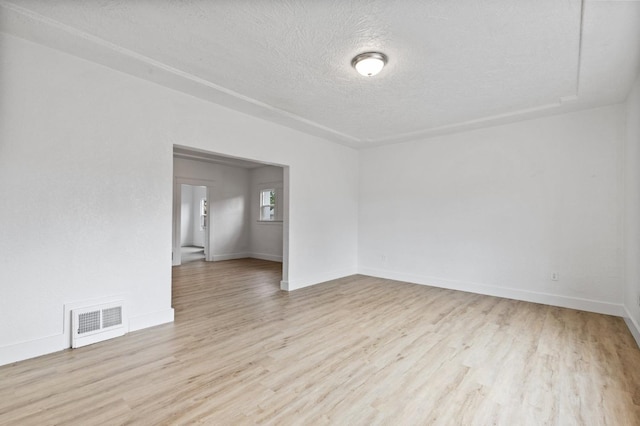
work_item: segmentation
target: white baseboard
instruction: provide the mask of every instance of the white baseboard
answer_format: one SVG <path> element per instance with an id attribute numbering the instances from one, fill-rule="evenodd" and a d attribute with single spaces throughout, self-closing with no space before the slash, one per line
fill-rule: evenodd
<path id="1" fill-rule="evenodd" d="M 636 321 L 629 311 L 625 305 L 625 315 L 624 320 L 635 340 L 640 349 L 640 325 Z"/>
<path id="2" fill-rule="evenodd" d="M 248 257 L 264 260 L 278 262 L 282 262 L 283 258 L 282 255 L 275 255 L 263 253 L 250 253 Z"/>
<path id="3" fill-rule="evenodd" d="M 357 267 L 346 268 L 328 271 L 327 272 L 311 276 L 304 277 L 301 279 L 297 279 L 286 281 L 281 281 L 281 289 L 289 291 L 296 290 L 340 278 L 353 275 L 357 273 Z M 283 288 L 284 285 L 288 288 Z"/>
<path id="4" fill-rule="evenodd" d="M 250 257 L 250 253 L 228 253 L 230 254 L 225 254 L 213 255 L 212 258 L 213 261 L 220 261 L 238 259 L 246 258 Z"/>
<path id="5" fill-rule="evenodd" d="M 282 255 L 275 255 L 263 253 L 244 252 L 240 253 L 236 253 L 224 254 L 213 255 L 212 260 L 215 261 L 220 261 L 238 259 L 248 258 L 252 258 L 270 261 L 281 262 L 283 261 Z"/>
<path id="6" fill-rule="evenodd" d="M 468 292 L 511 299 L 556 306 L 621 317 L 625 316 L 624 306 L 620 304 L 539 292 L 509 288 L 477 283 L 456 281 L 433 277 L 421 276 L 371 268 L 360 268 L 360 273 L 364 275 L 412 283 Z"/>
<path id="7" fill-rule="evenodd" d="M 174 321 L 174 308 L 164 310 L 141 315 L 134 316 L 129 318 L 129 331 L 134 331 L 159 325 L 172 322 Z"/>
<path id="8" fill-rule="evenodd" d="M 55 335 L 37 339 L 0 347 L 0 365 L 4 365 L 36 357 L 63 350 L 70 347 L 68 340 L 64 334 Z"/>
<path id="9" fill-rule="evenodd" d="M 33 340 L 26 341 L 0 347 L 0 366 L 48 354 L 70 348 L 71 344 L 69 334 L 64 333 Z M 134 331 L 174 321 L 174 311 L 172 308 L 165 310 L 137 316 L 129 318 L 129 331 Z"/>

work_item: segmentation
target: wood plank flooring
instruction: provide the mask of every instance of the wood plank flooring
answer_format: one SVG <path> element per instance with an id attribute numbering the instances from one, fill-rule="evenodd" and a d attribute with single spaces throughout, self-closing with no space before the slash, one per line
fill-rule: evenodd
<path id="1" fill-rule="evenodd" d="M 0 425 L 228 424 L 451 425 L 640 425 L 640 351 L 620 318 L 361 276 L 350 277 L 288 293 L 279 290 L 280 263 L 248 259 L 212 263 L 194 262 L 173 269 L 175 323 L 135 332 L 110 341 L 0 367 Z"/>

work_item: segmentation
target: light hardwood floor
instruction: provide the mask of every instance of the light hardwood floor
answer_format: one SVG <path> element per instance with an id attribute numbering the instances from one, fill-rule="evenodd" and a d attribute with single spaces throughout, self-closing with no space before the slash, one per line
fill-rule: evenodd
<path id="1" fill-rule="evenodd" d="M 640 351 L 620 318 L 361 276 L 350 277 L 289 293 L 278 290 L 281 264 L 256 260 L 237 260 L 212 263 L 194 262 L 173 269 L 175 323 L 136 332 L 114 340 L 0 367 L 0 424 L 30 425 L 61 424 L 87 425 L 132 424 L 311 424 L 565 425 L 640 425 Z"/>

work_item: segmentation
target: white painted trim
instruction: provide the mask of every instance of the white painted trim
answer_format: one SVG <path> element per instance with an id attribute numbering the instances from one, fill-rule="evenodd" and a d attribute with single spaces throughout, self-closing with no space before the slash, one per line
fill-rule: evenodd
<path id="1" fill-rule="evenodd" d="M 219 104 L 226 108 L 235 109 L 244 114 L 273 117 L 279 124 L 308 133 L 315 130 L 314 134 L 319 137 L 340 140 L 344 143 L 359 141 L 356 137 L 349 135 L 270 104 L 254 99 L 242 94 L 128 49 L 23 7 L 0 1 L 0 14 L 3 18 L 3 32 L 32 41 L 137 77 L 142 78 L 191 95 L 201 99 Z M 150 68 L 155 72 L 149 73 Z M 16 26 L 14 22 L 21 22 Z"/>
<path id="2" fill-rule="evenodd" d="M 277 262 L 282 262 L 283 258 L 281 255 L 275 255 L 263 253 L 249 253 L 249 257 L 256 259 L 258 259 Z"/>
<path id="3" fill-rule="evenodd" d="M 301 279 L 286 281 L 287 291 L 291 291 L 303 288 L 341 278 L 357 274 L 357 267 L 353 267 L 334 270 L 313 276 L 308 276 Z M 285 289 L 283 287 L 284 279 L 281 283 L 281 289 Z"/>
<path id="4" fill-rule="evenodd" d="M 282 251 L 282 277 L 281 288 L 283 288 L 282 282 L 286 283 L 287 291 L 289 287 L 288 281 L 289 279 L 289 222 L 290 196 L 290 170 L 289 166 L 283 166 L 283 186 L 282 209 L 283 217 L 282 236 L 283 240 Z"/>
<path id="5" fill-rule="evenodd" d="M 283 262 L 283 257 L 279 255 L 275 255 L 263 253 L 242 252 L 240 253 L 217 254 L 212 256 L 212 261 L 222 261 L 229 260 L 251 258 L 279 262 Z"/>
<path id="6" fill-rule="evenodd" d="M 0 365 L 4 365 L 60 351 L 70 347 L 70 343 L 66 339 L 64 333 L 51 336 L 22 342 L 0 347 Z"/>
<path id="7" fill-rule="evenodd" d="M 280 280 L 280 289 L 284 291 L 289 291 L 289 282 L 287 281 L 282 280 L 281 282 Z"/>
<path id="8" fill-rule="evenodd" d="M 257 182 L 256 184 L 258 189 L 261 190 L 272 188 L 279 189 L 283 189 L 283 181 L 281 180 L 276 180 L 278 181 Z"/>
<path id="9" fill-rule="evenodd" d="M 434 277 L 420 276 L 370 268 L 360 268 L 360 273 L 364 275 L 412 283 L 480 294 L 549 305 L 574 309 L 603 314 L 624 317 L 624 305 L 575 297 L 510 288 L 501 287 L 479 283 L 456 281 Z"/>
<path id="10" fill-rule="evenodd" d="M 636 321 L 626 306 L 624 307 L 625 313 L 624 320 L 636 342 L 640 349 L 640 325 Z"/>
<path id="11" fill-rule="evenodd" d="M 172 322 L 174 321 L 174 308 L 170 308 L 165 310 L 153 312 L 132 317 L 129 318 L 129 331 L 135 331 L 159 325 Z"/>
<path id="12" fill-rule="evenodd" d="M 0 347 L 0 366 L 56 352 L 70 348 L 71 346 L 69 331 L 65 329 L 63 333 L 32 340 L 21 342 Z M 128 324 L 128 331 L 134 331 L 174 321 L 174 311 L 172 308 L 166 310 L 130 317 Z M 65 304 L 65 311 L 70 312 L 71 307 L 77 304 Z M 84 304 L 87 302 L 80 302 Z"/>
<path id="13" fill-rule="evenodd" d="M 174 177 L 178 182 L 178 184 L 184 184 L 194 186 L 214 186 L 218 183 L 215 180 L 187 177 L 176 175 Z"/>
<path id="14" fill-rule="evenodd" d="M 212 260 L 215 261 L 220 261 L 237 259 L 241 259 L 251 257 L 250 253 L 242 252 L 240 253 L 219 254 L 219 255 L 215 254 L 212 256 Z"/>
<path id="15" fill-rule="evenodd" d="M 579 98 L 578 87 L 580 80 L 580 57 L 576 63 L 576 92 L 568 94 L 551 103 L 539 106 L 437 127 L 425 128 L 391 137 L 372 140 L 364 140 L 356 135 L 345 133 L 275 106 L 247 96 L 161 62 L 59 21 L 12 3 L 0 2 L 0 14 L 3 18 L 3 32 L 29 40 L 143 79 L 249 115 L 255 115 L 287 127 L 320 137 L 352 148 L 373 147 L 388 143 L 397 143 L 440 135 L 456 133 L 540 117 L 542 112 L 546 114 L 555 114 L 569 112 L 562 106 Z M 580 17 L 580 42 L 579 54 L 582 47 L 582 37 L 583 17 L 581 12 Z M 581 10 L 585 6 L 581 3 Z"/>

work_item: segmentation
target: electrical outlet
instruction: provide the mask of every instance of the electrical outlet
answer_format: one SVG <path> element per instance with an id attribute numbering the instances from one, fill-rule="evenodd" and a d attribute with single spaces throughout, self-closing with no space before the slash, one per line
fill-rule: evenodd
<path id="1" fill-rule="evenodd" d="M 386 263 L 387 261 L 387 256 L 385 255 L 381 255 L 380 258 L 381 262 Z"/>
<path id="2" fill-rule="evenodd" d="M 638 295 L 637 298 L 637 304 L 640 308 L 640 295 Z"/>
<path id="3" fill-rule="evenodd" d="M 554 281 L 558 281 L 559 279 L 559 273 L 557 272 L 553 272 L 551 278 Z"/>

